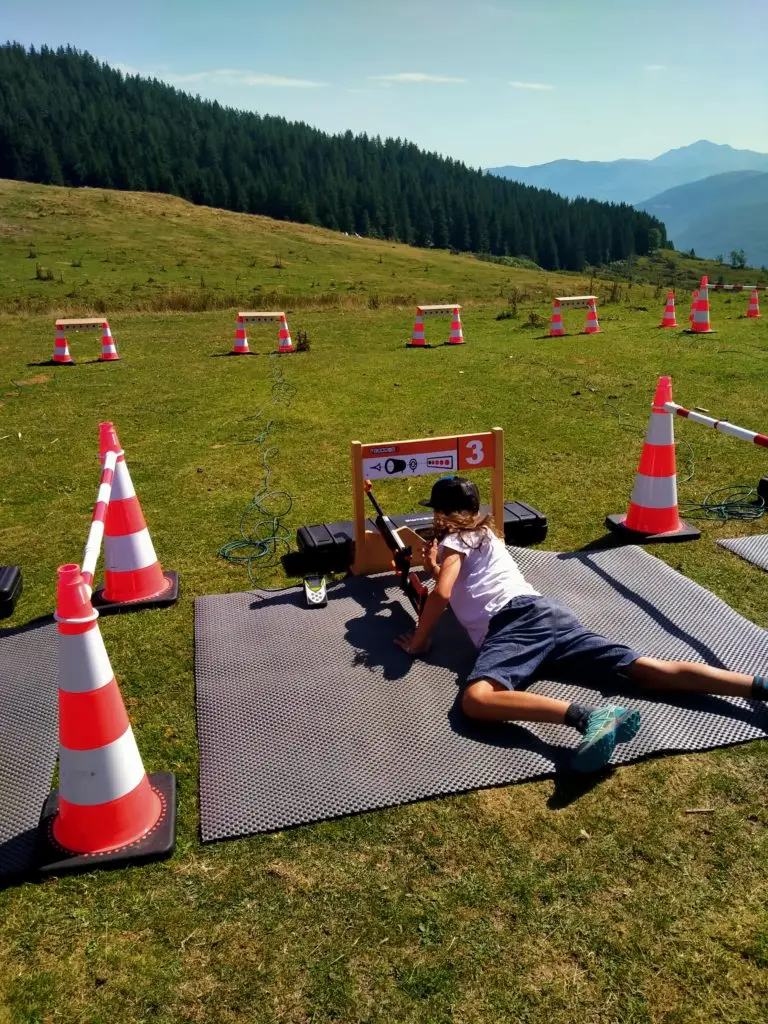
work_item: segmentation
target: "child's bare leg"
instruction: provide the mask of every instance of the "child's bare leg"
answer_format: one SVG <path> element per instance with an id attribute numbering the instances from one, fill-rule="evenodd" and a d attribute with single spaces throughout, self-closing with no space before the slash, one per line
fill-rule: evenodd
<path id="1" fill-rule="evenodd" d="M 467 686 L 462 696 L 462 709 L 469 718 L 485 721 L 531 721 L 564 724 L 569 703 L 525 691 L 509 690 L 494 680 L 475 680 Z"/>
<path id="2" fill-rule="evenodd" d="M 755 677 L 710 666 L 696 663 L 667 661 L 651 658 L 641 657 L 630 665 L 627 670 L 628 677 L 643 687 L 654 690 L 662 690 L 684 692 L 694 692 L 750 698 L 755 696 L 753 684 Z"/>

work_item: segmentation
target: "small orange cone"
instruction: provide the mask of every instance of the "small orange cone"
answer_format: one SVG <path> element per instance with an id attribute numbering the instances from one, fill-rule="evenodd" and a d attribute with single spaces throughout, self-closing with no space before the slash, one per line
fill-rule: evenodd
<path id="1" fill-rule="evenodd" d="M 104 528 L 104 585 L 94 596 L 95 602 L 105 610 L 124 610 L 138 606 L 171 604 L 178 598 L 178 575 L 174 572 L 163 572 L 155 551 L 125 460 L 125 456 L 111 421 L 99 424 L 100 452 L 102 460 L 108 451 L 115 451 L 118 455 L 113 479 L 111 496 L 107 509 Z"/>
<path id="2" fill-rule="evenodd" d="M 464 341 L 460 316 L 460 311 L 459 307 L 454 307 L 453 310 L 448 344 L 453 345 L 457 345 L 464 344 Z"/>
<path id="3" fill-rule="evenodd" d="M 693 318 L 691 324 L 691 330 L 695 333 L 714 333 L 710 325 L 710 315 L 708 295 L 708 277 L 703 275 L 698 295 L 693 304 Z"/>
<path id="4" fill-rule="evenodd" d="M 555 298 L 553 305 L 550 334 L 553 337 L 566 335 L 562 319 L 560 303 Z"/>
<path id="5" fill-rule="evenodd" d="M 695 304 L 698 299 L 699 294 L 699 290 L 695 289 L 692 294 L 692 297 L 689 314 L 689 322 L 692 326 L 694 315 L 694 310 Z"/>
<path id="6" fill-rule="evenodd" d="M 235 337 L 233 347 L 230 354 L 239 355 L 248 355 L 252 354 L 249 349 L 248 341 L 243 318 L 239 315 L 237 319 Z"/>
<path id="7" fill-rule="evenodd" d="M 118 863 L 170 855 L 174 846 L 175 778 L 167 772 L 148 778 L 97 623 L 98 613 L 91 604 L 90 591 L 76 564 L 68 564 L 58 569 L 57 606 L 56 613 L 59 655 L 59 790 L 46 803 L 41 821 L 43 848 L 40 871 L 47 874 L 91 867 L 104 862 Z"/>
<path id="8" fill-rule="evenodd" d="M 586 324 L 584 334 L 589 334 L 600 333 L 600 328 L 597 316 L 596 305 L 595 300 L 591 299 L 589 300 Z"/>
<path id="9" fill-rule="evenodd" d="M 664 404 L 672 401 L 671 377 L 659 377 L 644 444 L 627 515 L 609 515 L 605 523 L 610 529 L 623 534 L 633 542 L 646 542 L 680 541 L 699 538 L 701 532 L 679 518 L 676 483 L 676 466 L 673 415 L 664 409 Z"/>
<path id="10" fill-rule="evenodd" d="M 678 327 L 676 319 L 674 291 L 670 290 L 667 297 L 666 304 L 662 319 L 658 327 L 665 328 L 674 328 Z"/>
<path id="11" fill-rule="evenodd" d="M 278 337 L 279 341 L 278 352 L 284 354 L 295 352 L 285 315 L 283 313 L 280 317 L 280 324 Z"/>
<path id="12" fill-rule="evenodd" d="M 413 329 L 412 337 L 410 343 L 405 347 L 426 347 L 426 343 L 424 329 L 424 317 L 421 307 L 418 307 Z"/>
<path id="13" fill-rule="evenodd" d="M 74 361 L 69 351 L 66 337 L 65 337 L 63 328 L 57 322 L 56 327 L 56 335 L 54 349 L 51 362 L 58 365 L 74 365 Z"/>
<path id="14" fill-rule="evenodd" d="M 108 322 L 104 321 L 102 328 L 102 347 L 100 357 L 100 361 L 114 361 L 119 360 L 119 356 Z"/>
<path id="15" fill-rule="evenodd" d="M 754 288 L 751 295 L 748 309 L 746 313 L 746 318 L 758 318 L 761 316 L 759 307 L 758 290 Z"/>

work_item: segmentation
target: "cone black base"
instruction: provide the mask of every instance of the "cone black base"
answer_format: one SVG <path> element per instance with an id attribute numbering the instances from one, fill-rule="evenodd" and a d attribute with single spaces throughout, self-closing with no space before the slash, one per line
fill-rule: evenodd
<path id="1" fill-rule="evenodd" d="M 673 543 L 699 539 L 702 531 L 680 519 L 680 529 L 674 532 L 656 533 L 643 533 L 627 528 L 625 524 L 626 514 L 606 516 L 605 525 L 626 543 L 642 544 L 649 543 Z"/>
<path id="2" fill-rule="evenodd" d="M 160 798 L 163 806 L 160 817 L 154 828 L 143 838 L 126 846 L 101 854 L 84 854 L 66 850 L 53 839 L 52 828 L 58 809 L 58 791 L 53 791 L 45 801 L 39 826 L 38 839 L 38 875 L 47 877 L 92 870 L 96 868 L 112 869 L 138 863 L 145 863 L 165 858 L 171 855 L 175 847 L 176 815 L 176 777 L 168 771 L 148 774 L 150 784 Z"/>
<path id="3" fill-rule="evenodd" d="M 176 603 L 179 595 L 179 577 L 176 571 L 163 571 L 163 575 L 170 584 L 169 588 L 160 595 L 139 601 L 121 602 L 112 602 L 105 599 L 103 586 L 98 588 L 92 595 L 92 604 L 102 615 L 124 613 L 143 609 L 165 607 Z"/>
<path id="4" fill-rule="evenodd" d="M 405 346 L 406 348 L 419 349 L 428 349 L 434 347 L 430 344 L 423 345 L 415 344 L 408 342 Z"/>

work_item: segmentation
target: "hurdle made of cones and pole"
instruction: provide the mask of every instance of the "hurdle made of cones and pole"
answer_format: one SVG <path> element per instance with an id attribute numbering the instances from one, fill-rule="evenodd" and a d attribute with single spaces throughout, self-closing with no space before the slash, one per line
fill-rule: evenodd
<path id="1" fill-rule="evenodd" d="M 55 334 L 54 349 L 50 362 L 56 365 L 76 365 L 69 350 L 66 334 L 70 332 L 91 331 L 101 331 L 101 349 L 98 361 L 105 362 L 117 361 L 120 357 L 108 321 L 102 317 L 99 318 L 80 318 L 58 319 L 55 323 Z"/>
<path id="2" fill-rule="evenodd" d="M 285 313 L 281 311 L 240 311 L 237 317 L 234 343 L 230 355 L 251 355 L 256 354 L 250 350 L 246 330 L 246 324 L 278 323 L 278 346 L 275 352 L 279 354 L 290 354 L 298 351 L 293 344 Z"/>
<path id="3" fill-rule="evenodd" d="M 762 447 L 768 448 L 768 435 L 740 427 L 725 420 L 717 420 L 702 413 L 682 406 L 672 400 L 672 382 L 670 376 L 662 376 L 658 380 L 640 461 L 627 513 L 607 516 L 606 525 L 632 543 L 657 542 L 672 542 L 697 539 L 701 531 L 680 519 L 677 496 L 677 481 L 673 417 L 677 416 Z"/>
<path id="4" fill-rule="evenodd" d="M 426 317 L 451 316 L 451 321 L 448 340 L 443 344 L 454 346 L 465 344 L 460 313 L 462 307 L 457 304 L 435 304 L 431 305 L 418 305 L 411 340 L 405 344 L 407 348 L 431 348 L 426 339 L 424 321 Z"/>
<path id="5" fill-rule="evenodd" d="M 162 858 L 171 854 L 175 844 L 176 785 L 174 775 L 168 772 L 146 773 L 98 625 L 98 613 L 92 605 L 90 588 L 76 563 L 58 569 L 56 613 L 58 646 L 59 762 L 59 788 L 46 799 L 39 826 L 38 871 L 46 876 Z"/>
<path id="6" fill-rule="evenodd" d="M 587 308 L 587 313 L 584 329 L 581 333 L 586 335 L 600 333 L 600 327 L 597 312 L 596 296 L 592 295 L 584 296 L 558 296 L 553 299 L 551 322 L 549 334 L 550 337 L 561 337 L 566 335 L 562 312 L 564 308 Z"/>

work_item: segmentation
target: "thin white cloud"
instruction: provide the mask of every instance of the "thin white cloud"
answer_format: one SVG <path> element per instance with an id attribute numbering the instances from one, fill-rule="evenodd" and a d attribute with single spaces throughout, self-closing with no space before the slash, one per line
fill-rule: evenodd
<path id="1" fill-rule="evenodd" d="M 667 69 L 667 65 L 657 64 L 650 64 L 644 66 L 644 70 L 650 72 L 656 72 L 663 71 Z"/>
<path id="2" fill-rule="evenodd" d="M 253 87 L 294 88 L 312 89 L 325 87 L 326 83 L 310 80 L 235 69 L 214 69 L 189 73 L 174 73 L 166 68 L 159 70 L 144 70 L 120 63 L 110 65 L 128 75 L 138 75 L 155 78 L 179 86 L 207 84 L 239 85 Z"/>
<path id="3" fill-rule="evenodd" d="M 467 80 L 462 78 L 428 74 L 420 72 L 404 72 L 386 75 L 370 76 L 371 80 L 380 82 L 415 83 L 436 83 L 440 84 L 455 83 L 463 83 Z"/>
<path id="4" fill-rule="evenodd" d="M 537 91 L 550 91 L 554 90 L 555 86 L 551 84 L 535 82 L 511 81 L 508 84 L 513 88 L 522 90 Z"/>

